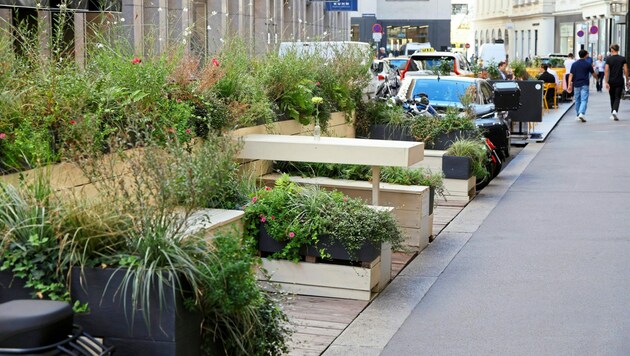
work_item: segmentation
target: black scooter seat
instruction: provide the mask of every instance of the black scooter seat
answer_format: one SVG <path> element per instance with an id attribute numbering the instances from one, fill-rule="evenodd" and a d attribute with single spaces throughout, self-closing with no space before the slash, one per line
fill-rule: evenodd
<path id="1" fill-rule="evenodd" d="M 73 320 L 73 311 L 70 305 L 64 302 L 45 300 L 15 300 L 0 304 L 0 348 L 30 348 L 53 344 L 62 341 L 72 334 Z"/>

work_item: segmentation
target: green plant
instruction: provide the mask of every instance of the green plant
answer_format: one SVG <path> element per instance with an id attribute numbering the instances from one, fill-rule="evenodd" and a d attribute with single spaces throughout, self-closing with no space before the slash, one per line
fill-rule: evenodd
<path id="1" fill-rule="evenodd" d="M 327 247 L 321 245 L 319 238 L 324 235 L 329 235 L 332 241 L 340 244 L 352 258 L 356 258 L 356 254 L 361 246 L 367 243 L 378 245 L 382 242 L 391 242 L 394 247 L 400 247 L 403 237 L 392 215 L 387 212 L 370 209 L 362 200 L 349 198 L 338 192 L 327 191 L 311 186 L 298 186 L 285 175 L 277 181 L 274 188 L 266 187 L 256 192 L 245 208 L 247 235 L 255 242 L 262 224 L 271 237 L 287 244 L 280 252 L 276 252 L 272 257 L 296 261 L 300 260 L 300 249 L 306 246 L 316 247 L 322 256 L 327 256 Z"/>
<path id="2" fill-rule="evenodd" d="M 519 80 L 525 80 L 529 79 L 529 75 L 527 72 L 526 68 L 526 64 L 524 61 L 516 60 L 515 60 L 510 63 L 510 67 L 511 67 L 515 78 Z"/>
<path id="3" fill-rule="evenodd" d="M 500 75 L 498 67 L 496 63 L 492 62 L 489 62 L 487 66 L 487 71 L 489 79 L 494 80 L 499 79 L 500 77 Z"/>
<path id="4" fill-rule="evenodd" d="M 452 156 L 457 156 L 468 157 L 472 160 L 473 174 L 479 179 L 483 179 L 489 175 L 486 165 L 487 158 L 485 145 L 479 140 L 463 139 L 456 140 L 447 150 L 445 154 Z"/>

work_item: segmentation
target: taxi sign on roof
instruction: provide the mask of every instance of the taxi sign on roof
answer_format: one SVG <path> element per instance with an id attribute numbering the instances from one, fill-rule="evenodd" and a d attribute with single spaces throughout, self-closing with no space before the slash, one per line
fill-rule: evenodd
<path id="1" fill-rule="evenodd" d="M 429 48 L 422 48 L 418 51 L 423 52 L 435 52 L 435 49 L 431 47 L 427 47 Z"/>

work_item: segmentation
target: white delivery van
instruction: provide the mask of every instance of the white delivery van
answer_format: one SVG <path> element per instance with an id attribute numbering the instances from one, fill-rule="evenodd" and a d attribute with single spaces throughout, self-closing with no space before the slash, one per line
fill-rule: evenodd
<path id="1" fill-rule="evenodd" d="M 416 51 L 420 51 L 424 49 L 429 50 L 433 50 L 430 42 L 419 43 L 413 42 L 409 42 L 401 46 L 400 55 L 403 56 L 410 56 L 416 52 Z"/>
<path id="2" fill-rule="evenodd" d="M 314 55 L 317 55 L 327 59 L 334 58 L 337 53 L 346 53 L 350 52 L 359 54 L 371 54 L 372 50 L 369 43 L 352 41 L 320 41 L 316 42 L 281 42 L 279 46 L 279 56 L 283 57 L 290 53 L 295 53 L 298 57 Z"/>
<path id="3" fill-rule="evenodd" d="M 487 67 L 491 62 L 495 65 L 502 61 L 506 61 L 507 57 L 506 51 L 504 43 L 485 43 L 481 45 L 479 52 L 479 64 L 483 67 Z"/>

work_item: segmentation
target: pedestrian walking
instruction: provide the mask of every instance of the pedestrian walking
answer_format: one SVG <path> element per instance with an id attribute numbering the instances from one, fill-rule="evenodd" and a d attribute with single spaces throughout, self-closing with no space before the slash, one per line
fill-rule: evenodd
<path id="1" fill-rule="evenodd" d="M 588 51 L 584 50 L 579 50 L 579 60 L 575 61 L 571 66 L 569 77 L 568 90 L 569 92 L 573 91 L 575 100 L 575 105 L 577 116 L 576 121 L 586 122 L 585 116 L 587 108 L 589 93 L 589 84 L 590 74 L 593 74 L 597 79 L 597 74 L 595 73 L 592 65 L 586 59 L 588 56 Z"/>
<path id="2" fill-rule="evenodd" d="M 594 64 L 594 69 L 597 74 L 598 74 L 596 82 L 596 88 L 597 92 L 602 92 L 604 75 L 605 69 L 605 60 L 604 62 L 603 57 L 600 53 L 597 57 L 597 59 Z"/>
<path id="3" fill-rule="evenodd" d="M 619 44 L 611 44 L 610 49 L 611 55 L 606 59 L 604 71 L 605 80 L 604 80 L 606 88 L 609 92 L 611 108 L 611 113 L 610 120 L 619 121 L 618 112 L 621 98 L 626 88 L 627 83 L 630 78 L 628 74 L 628 66 L 625 57 L 619 55 Z"/>

